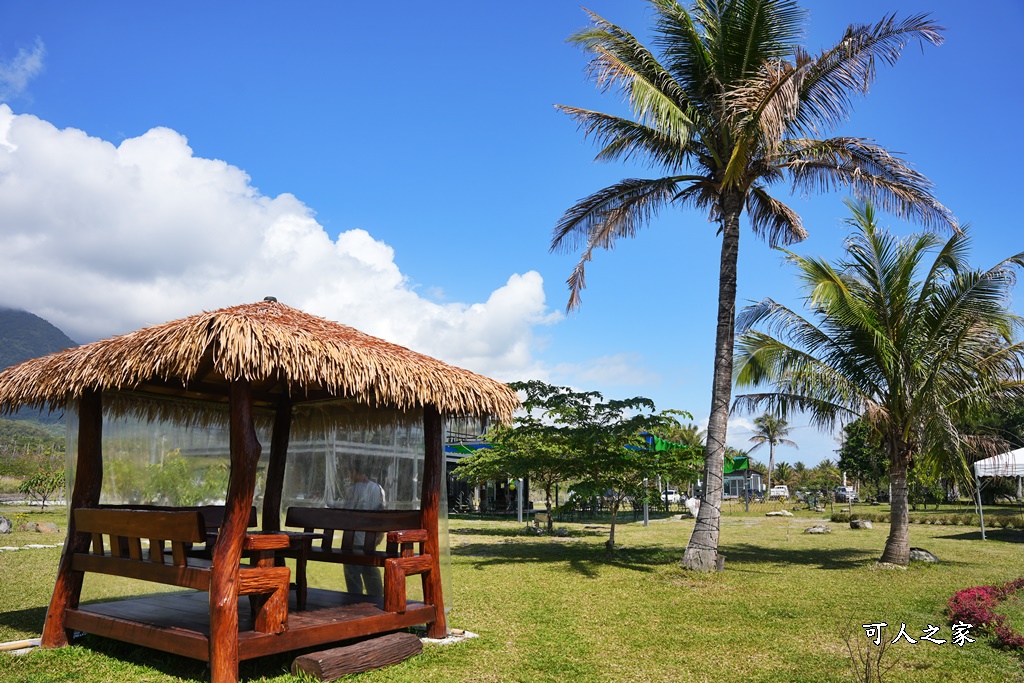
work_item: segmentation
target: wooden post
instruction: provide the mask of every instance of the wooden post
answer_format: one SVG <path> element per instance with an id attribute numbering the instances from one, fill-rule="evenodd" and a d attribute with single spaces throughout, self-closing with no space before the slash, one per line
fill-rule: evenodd
<path id="1" fill-rule="evenodd" d="M 67 646 L 72 634 L 65 628 L 67 609 L 78 608 L 84 573 L 72 570 L 73 553 L 88 551 L 90 535 L 76 531 L 74 510 L 84 507 L 93 507 L 98 504 L 102 481 L 102 400 L 99 391 L 85 391 L 78 401 L 79 425 L 77 462 L 73 492 L 70 502 L 67 533 L 58 569 L 54 590 L 45 620 L 41 641 L 41 647 L 52 648 Z"/>
<path id="2" fill-rule="evenodd" d="M 442 416 L 434 405 L 426 405 L 424 411 L 425 457 L 421 497 L 422 528 L 427 531 L 427 538 L 424 544 L 424 550 L 432 559 L 433 566 L 430 571 L 424 574 L 422 580 L 425 603 L 434 605 L 436 612 L 436 620 L 428 626 L 428 636 L 432 638 L 443 638 L 447 636 L 446 618 L 444 607 L 442 578 L 440 573 L 438 527 L 440 492 L 444 477 L 444 465 L 443 424 Z"/>
<path id="3" fill-rule="evenodd" d="M 292 403 L 286 398 L 282 398 L 276 408 L 263 504 L 262 530 L 267 531 L 279 531 L 281 527 L 280 508 L 290 434 Z"/>
<path id="4" fill-rule="evenodd" d="M 252 392 L 247 380 L 234 380 L 231 385 L 230 406 L 230 440 L 231 462 L 224 517 L 214 550 L 210 594 L 210 666 L 212 683 L 236 683 L 238 679 L 239 628 L 238 621 L 239 565 L 254 493 L 257 465 L 261 450 L 254 428 Z"/>

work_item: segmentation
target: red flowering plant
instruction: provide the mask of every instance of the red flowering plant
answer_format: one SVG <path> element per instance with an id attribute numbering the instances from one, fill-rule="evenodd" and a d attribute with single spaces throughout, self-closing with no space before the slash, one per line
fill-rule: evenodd
<path id="1" fill-rule="evenodd" d="M 1024 636 L 1012 630 L 1007 623 L 1007 617 L 994 611 L 1000 603 L 1012 596 L 1024 587 L 1024 578 L 1019 578 L 1001 586 L 980 586 L 961 590 L 954 594 L 947 604 L 950 622 L 963 622 L 984 628 L 993 634 L 1001 646 L 1007 649 L 1024 650 Z"/>

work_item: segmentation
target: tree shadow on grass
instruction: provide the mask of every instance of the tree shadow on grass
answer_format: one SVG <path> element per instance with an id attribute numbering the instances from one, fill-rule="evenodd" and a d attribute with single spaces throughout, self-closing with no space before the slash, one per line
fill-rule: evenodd
<path id="1" fill-rule="evenodd" d="M 41 632 L 47 611 L 46 606 L 6 612 L 0 612 L 0 625 L 16 630 L 39 634 Z"/>
<path id="2" fill-rule="evenodd" d="M 731 544 L 720 547 L 720 553 L 726 557 L 726 570 L 733 563 L 768 564 L 783 564 L 815 566 L 821 569 L 837 570 L 852 569 L 869 565 L 877 561 L 877 555 L 874 551 L 852 548 L 806 549 L 771 548 L 750 544 Z"/>
<path id="3" fill-rule="evenodd" d="M 1009 543 L 1024 544 L 1024 531 L 1008 529 L 986 529 L 986 536 L 987 540 Z M 980 529 L 974 531 L 943 535 L 937 535 L 934 537 L 938 539 L 961 540 L 982 540 Z"/>
<path id="4" fill-rule="evenodd" d="M 473 527 L 467 528 L 462 527 L 449 529 L 449 534 L 453 536 L 482 536 L 516 538 L 540 538 L 547 534 L 535 535 L 531 533 L 525 533 L 525 529 L 532 528 L 525 525 L 512 528 L 477 528 Z M 573 528 L 569 530 L 570 538 L 575 538 L 595 536 L 608 536 L 608 529 Z M 554 527 L 559 528 L 557 523 Z"/>
<path id="5" fill-rule="evenodd" d="M 76 646 L 94 653 L 129 665 L 154 669 L 165 675 L 188 681 L 200 681 L 209 680 L 209 669 L 206 662 L 164 652 L 91 634 L 87 634 L 75 640 Z M 243 674 L 242 680 L 251 677 Z"/>
<path id="6" fill-rule="evenodd" d="M 562 564 L 585 577 L 596 578 L 601 567 L 616 567 L 649 574 L 656 567 L 678 562 L 682 555 L 682 549 L 668 549 L 658 546 L 622 547 L 609 554 L 603 546 L 559 541 L 546 542 L 514 542 L 494 544 L 477 543 L 451 547 L 451 554 L 455 557 L 472 558 L 473 569 L 482 570 L 492 566 L 527 563 L 542 564 Z"/>
<path id="7" fill-rule="evenodd" d="M 155 669 L 166 675 L 189 681 L 209 681 L 210 673 L 206 662 L 90 634 L 86 634 L 75 641 L 75 645 L 112 659 L 136 666 Z M 358 639 L 334 642 L 256 658 L 239 662 L 239 681 L 256 681 L 275 678 L 290 672 L 291 664 L 295 658 L 305 654 L 354 643 Z"/>

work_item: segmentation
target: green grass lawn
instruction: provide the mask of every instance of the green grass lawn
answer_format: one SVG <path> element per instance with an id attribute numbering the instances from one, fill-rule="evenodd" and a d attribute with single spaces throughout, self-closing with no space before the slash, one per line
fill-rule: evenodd
<path id="1" fill-rule="evenodd" d="M 727 557 L 725 573 L 701 576 L 681 570 L 678 563 L 693 525 L 692 520 L 658 519 L 648 527 L 626 522 L 616 533 L 621 547 L 611 558 L 604 552 L 607 524 L 590 521 L 565 525 L 573 535 L 562 538 L 526 535 L 515 521 L 452 519 L 451 524 L 453 589 L 449 626 L 473 631 L 482 637 L 447 646 L 427 646 L 423 654 L 397 666 L 359 676 L 360 681 L 812 681 L 816 683 L 853 680 L 847 643 L 870 653 L 874 647 L 860 624 L 888 622 L 882 637 L 895 638 L 902 622 L 915 640 L 929 624 L 943 627 L 937 638 L 950 638 L 944 603 L 957 589 L 982 584 L 1000 584 L 1024 574 L 1024 531 L 996 529 L 984 543 L 976 529 L 962 526 L 912 525 L 911 544 L 929 549 L 943 560 L 938 566 L 915 565 L 907 570 L 878 570 L 875 566 L 889 528 L 884 523 L 861 532 L 833 522 L 830 536 L 804 535 L 802 530 L 823 516 L 801 513 L 795 518 L 765 518 L 762 511 L 745 515 L 739 507 L 723 517 L 721 552 Z M 16 657 L 0 655 L 3 681 L 208 681 L 203 664 L 89 636 L 74 647 Z M 983 634 L 973 633 L 977 641 L 963 646 L 899 642 L 885 656 L 896 664 L 885 681 L 1024 681 L 1024 665 L 1020 656 L 993 648 Z M 60 549 L 0 553 L 0 641 L 39 635 Z M 292 658 L 281 656 L 242 664 L 246 680 L 298 681 L 286 673 Z M 97 599 L 126 590 L 159 591 L 160 586 L 123 582 L 111 577 L 88 577 L 83 599 Z M 341 577 L 319 569 L 310 577 L 313 585 L 337 582 Z"/>

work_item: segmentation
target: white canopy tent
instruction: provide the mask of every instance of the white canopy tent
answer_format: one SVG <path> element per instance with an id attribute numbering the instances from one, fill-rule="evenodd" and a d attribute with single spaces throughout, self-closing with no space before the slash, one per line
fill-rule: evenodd
<path id="1" fill-rule="evenodd" d="M 1012 451 L 975 462 L 974 467 L 977 503 L 980 517 L 982 539 L 985 540 L 985 529 L 981 498 L 981 477 L 1024 477 L 1024 447 Z"/>

